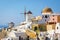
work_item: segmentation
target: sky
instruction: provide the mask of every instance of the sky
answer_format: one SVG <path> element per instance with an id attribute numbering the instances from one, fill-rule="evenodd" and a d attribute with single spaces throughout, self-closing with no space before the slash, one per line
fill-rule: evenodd
<path id="1" fill-rule="evenodd" d="M 33 16 L 37 16 L 41 15 L 41 11 L 46 7 L 48 7 L 52 9 L 53 11 L 54 12 L 59 13 L 60 11 L 60 0 L 0 0 L 0 25 L 9 24 L 7 23 L 13 22 L 17 25 L 18 24 L 24 20 L 24 15 L 20 13 L 24 13 L 24 9 L 25 7 L 27 12 L 28 11 L 30 10 L 33 14 Z"/>

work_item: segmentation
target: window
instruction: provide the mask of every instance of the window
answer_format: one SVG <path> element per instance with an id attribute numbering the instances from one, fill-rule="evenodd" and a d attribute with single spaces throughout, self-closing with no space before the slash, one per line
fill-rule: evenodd
<path id="1" fill-rule="evenodd" d="M 57 28 L 58 30 L 58 27 Z"/>
<path id="2" fill-rule="evenodd" d="M 37 26 L 35 26 L 34 31 L 38 30 L 37 29 Z"/>
<path id="3" fill-rule="evenodd" d="M 53 16 L 54 18 L 54 15 Z"/>
<path id="4" fill-rule="evenodd" d="M 53 18 L 53 20 L 54 20 L 54 19 Z"/>
<path id="5" fill-rule="evenodd" d="M 48 18 L 48 15 L 45 15 L 45 18 Z"/>
<path id="6" fill-rule="evenodd" d="M 19 36 L 19 40 L 21 40 L 21 36 Z"/>
<path id="7" fill-rule="evenodd" d="M 17 29 L 13 29 L 16 31 L 17 31 Z"/>

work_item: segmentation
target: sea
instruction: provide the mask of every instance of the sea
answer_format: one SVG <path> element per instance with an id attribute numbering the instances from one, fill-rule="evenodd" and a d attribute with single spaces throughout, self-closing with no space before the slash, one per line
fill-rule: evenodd
<path id="1" fill-rule="evenodd" d="M 0 29 L 3 28 L 7 28 L 9 26 L 7 25 L 0 25 Z"/>

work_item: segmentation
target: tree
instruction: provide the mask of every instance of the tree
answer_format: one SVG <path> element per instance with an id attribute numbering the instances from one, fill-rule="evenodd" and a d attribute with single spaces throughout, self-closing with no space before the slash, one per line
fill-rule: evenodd
<path id="1" fill-rule="evenodd" d="M 42 31 L 46 31 L 46 26 L 44 25 L 39 25 L 39 30 Z"/>

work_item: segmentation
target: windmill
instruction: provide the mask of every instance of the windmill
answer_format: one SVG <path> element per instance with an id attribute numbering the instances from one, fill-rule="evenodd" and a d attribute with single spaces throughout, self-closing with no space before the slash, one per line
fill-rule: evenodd
<path id="1" fill-rule="evenodd" d="M 22 14 L 23 14 L 26 21 L 26 8 L 24 8 L 24 13 L 19 13 Z"/>

